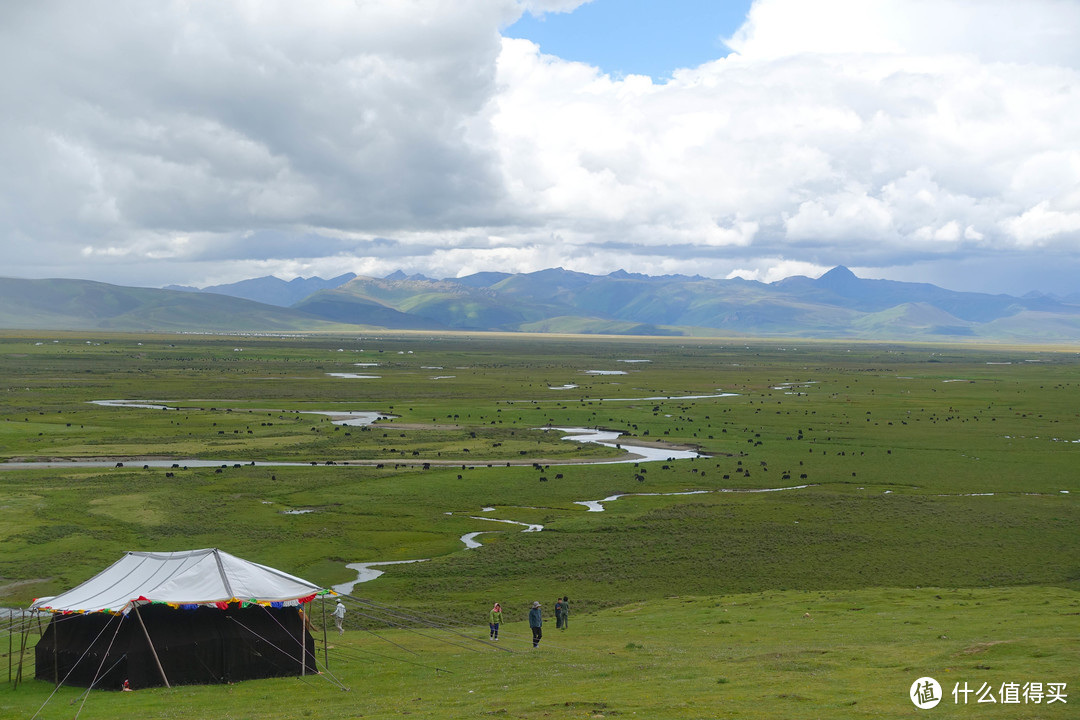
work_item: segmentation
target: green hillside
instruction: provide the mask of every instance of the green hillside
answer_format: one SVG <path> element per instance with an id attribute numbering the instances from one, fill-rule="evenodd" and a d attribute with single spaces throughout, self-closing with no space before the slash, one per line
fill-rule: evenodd
<path id="1" fill-rule="evenodd" d="M 923 336 L 927 339 L 942 335 L 969 336 L 974 334 L 975 323 L 965 321 L 939 309 L 925 303 L 906 303 L 883 311 L 862 316 L 853 323 L 856 328 L 869 336 L 886 337 L 901 335 L 910 336 Z"/>
<path id="2" fill-rule="evenodd" d="M 0 327 L 12 329 L 99 329 L 153 331 L 304 331 L 341 329 L 339 324 L 298 310 L 279 308 L 231 296 L 118 286 L 91 281 L 60 279 L 32 280 L 1 278 L 0 283 Z"/>
<path id="3" fill-rule="evenodd" d="M 518 329 L 525 332 L 592 335 L 596 334 L 642 336 L 706 336 L 710 333 L 702 329 L 665 327 L 628 321 L 610 320 L 572 316 L 559 316 L 519 325 Z"/>

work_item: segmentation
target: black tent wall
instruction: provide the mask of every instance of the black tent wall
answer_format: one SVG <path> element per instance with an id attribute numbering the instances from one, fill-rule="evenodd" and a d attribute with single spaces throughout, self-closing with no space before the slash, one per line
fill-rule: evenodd
<path id="1" fill-rule="evenodd" d="M 275 608 L 251 605 L 244 609 L 236 603 L 223 610 L 215 608 L 175 609 L 162 605 L 143 605 L 137 610 L 147 628 L 145 634 L 134 611 L 125 616 L 100 614 L 54 615 L 35 649 L 35 678 L 44 680 L 78 686 L 87 688 L 97 679 L 96 687 L 120 689 L 126 679 L 133 689 L 165 685 L 147 639 L 147 633 L 170 685 L 223 683 L 258 678 L 292 676 L 314 671 L 314 640 L 304 627 L 298 608 Z M 301 658 L 301 635 L 307 655 L 306 662 Z"/>

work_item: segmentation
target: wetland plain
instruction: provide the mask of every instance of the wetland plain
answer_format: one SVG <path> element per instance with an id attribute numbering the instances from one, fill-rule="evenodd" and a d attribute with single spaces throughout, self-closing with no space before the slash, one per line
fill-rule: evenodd
<path id="1" fill-rule="evenodd" d="M 234 686 L 94 694 L 81 717 L 208 717 L 399 716 L 406 712 L 444 718 L 491 714 L 519 717 L 894 717 L 918 712 L 906 695 L 915 678 L 935 676 L 947 695 L 937 711 L 1003 717 L 1066 717 L 1074 702 L 961 707 L 949 692 L 958 684 L 1061 683 L 1076 691 L 1080 664 L 1080 354 L 1072 348 L 625 338 L 392 334 L 348 337 L 258 337 L 20 332 L 0 335 L 0 532 L 0 604 L 17 608 L 86 580 L 125 551 L 217 547 L 330 587 L 356 581 L 355 563 L 396 563 L 351 590 L 374 604 L 437 617 L 454 632 L 486 638 L 485 611 L 498 599 L 508 617 L 502 648 L 459 647 L 358 612 L 349 613 L 346 635 L 326 649 L 332 669 L 353 691 L 288 680 L 253 681 Z M 526 608 L 568 594 L 574 621 L 566 633 L 551 629 L 537 653 L 527 647 Z M 0 690 L 0 716 L 31 717 L 53 689 L 34 682 Z M 551 427 L 602 431 L 604 443 L 569 442 Z M 378 378 L 338 377 L 376 366 Z M 656 450 L 648 459 L 627 456 L 633 446 Z M 142 408 L 96 400 L 134 398 Z M 63 708 L 79 691 L 63 689 Z M 60 717 L 51 702 L 40 717 Z"/>

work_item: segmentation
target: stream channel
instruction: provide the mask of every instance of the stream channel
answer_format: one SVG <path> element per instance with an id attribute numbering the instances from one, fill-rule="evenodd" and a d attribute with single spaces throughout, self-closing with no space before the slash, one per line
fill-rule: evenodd
<path id="1" fill-rule="evenodd" d="M 617 464 L 664 461 L 708 457 L 693 450 L 682 450 L 617 442 L 621 432 L 577 427 L 547 427 L 542 429 L 564 433 L 563 441 L 594 443 L 623 450 L 626 454 L 621 458 L 546 464 L 550 465 Z M 381 567 L 427 561 L 429 557 L 409 560 L 350 563 L 345 566 L 357 572 L 356 580 L 333 586 L 339 594 L 351 594 L 355 585 L 373 580 L 384 573 Z M 604 512 L 604 504 L 629 496 L 687 495 L 717 492 L 769 492 L 802 489 L 809 485 L 751 490 L 700 490 L 665 493 L 627 493 L 614 495 L 598 500 L 574 501 L 591 512 Z M 371 411 L 298 411 L 303 414 L 328 416 L 333 424 L 348 426 L 366 426 L 393 416 Z M 209 467 L 255 465 L 255 461 L 237 461 L 190 459 L 133 459 L 128 462 L 149 467 Z M 123 465 L 113 460 L 54 460 L 50 461 L 0 463 L 0 469 L 64 468 L 77 467 L 111 467 Z M 92 402 L 97 405 L 181 412 L 184 408 L 172 405 L 135 400 L 103 400 Z M 480 515 L 468 515 L 472 519 L 521 526 L 523 532 L 541 532 L 544 526 Z M 477 537 L 501 530 L 469 532 L 460 538 L 466 549 L 482 547 Z M 288 467 L 311 466 L 312 462 L 276 462 L 258 462 L 263 467 Z M 401 459 L 342 462 L 338 465 L 373 465 L 382 462 L 402 463 Z M 481 512 L 493 512 L 496 508 L 484 507 Z M 725 393 L 703 397 L 723 397 L 731 394 Z M 659 397 L 640 400 L 654 400 L 669 399 Z M 291 514 L 301 514 L 306 511 L 291 511 Z"/>

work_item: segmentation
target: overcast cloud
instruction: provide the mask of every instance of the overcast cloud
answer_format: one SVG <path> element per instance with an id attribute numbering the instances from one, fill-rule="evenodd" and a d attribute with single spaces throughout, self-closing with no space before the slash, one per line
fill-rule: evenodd
<path id="1" fill-rule="evenodd" d="M 541 54 L 534 43 L 499 36 L 522 12 L 572 11 L 575 0 L 258 0 L 74 0 L 0 4 L 0 222 L 5 276 L 80 277 L 126 284 L 216 284 L 261 275 L 387 274 L 397 268 L 441 278 L 485 270 L 528 271 L 557 266 L 587 272 L 684 273 L 772 280 L 846 264 L 862 276 L 927 281 L 956 289 L 1075 292 L 1080 271 L 1080 2 L 1044 0 L 758 0 L 728 44 L 733 53 L 659 82 L 643 76 L 611 77 L 597 68 Z"/>

